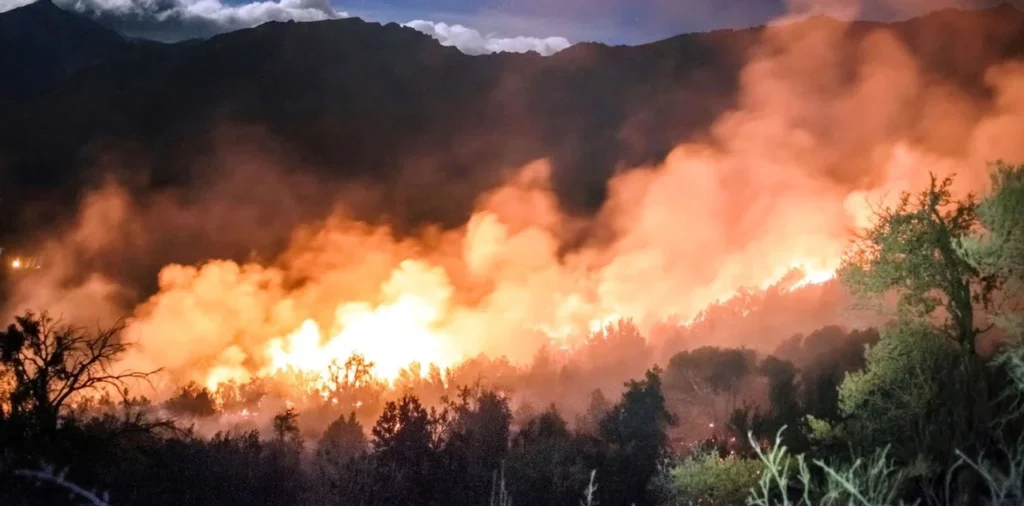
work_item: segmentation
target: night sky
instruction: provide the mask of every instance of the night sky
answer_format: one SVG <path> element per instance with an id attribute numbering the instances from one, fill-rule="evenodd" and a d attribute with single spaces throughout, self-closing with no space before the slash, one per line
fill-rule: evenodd
<path id="1" fill-rule="evenodd" d="M 337 5 L 351 14 L 369 19 L 403 22 L 413 19 L 427 19 L 437 22 L 460 23 L 483 32 L 498 32 L 508 36 L 565 37 L 574 42 L 597 41 L 613 44 L 633 44 L 653 41 L 681 33 L 722 28 L 738 28 L 762 24 L 783 15 L 790 10 L 807 10 L 810 5 L 821 6 L 829 3 L 845 7 L 854 4 L 856 0 L 349 0 Z M 866 0 L 861 3 L 859 18 L 879 20 L 894 20 L 945 7 L 967 7 L 986 6 L 1002 3 L 997 0 Z M 1024 0 L 1013 0 L 1016 5 L 1024 5 Z"/>

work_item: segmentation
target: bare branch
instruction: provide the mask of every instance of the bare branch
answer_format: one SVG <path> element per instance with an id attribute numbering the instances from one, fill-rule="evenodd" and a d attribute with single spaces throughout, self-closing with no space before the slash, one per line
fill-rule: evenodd
<path id="1" fill-rule="evenodd" d="M 102 498 L 93 493 L 66 479 L 65 472 L 55 474 L 50 466 L 43 466 L 42 470 L 37 471 L 33 470 L 15 470 L 14 474 L 22 477 L 29 478 L 41 483 L 45 482 L 53 484 L 63 488 L 69 491 L 75 496 L 82 498 L 89 504 L 93 506 L 110 506 L 108 497 L 104 493 Z"/>

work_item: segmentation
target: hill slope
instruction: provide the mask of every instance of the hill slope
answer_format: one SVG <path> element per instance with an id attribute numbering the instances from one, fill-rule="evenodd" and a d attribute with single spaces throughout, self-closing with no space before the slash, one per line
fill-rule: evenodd
<path id="1" fill-rule="evenodd" d="M 17 99 L 46 92 L 50 87 L 67 78 L 76 71 L 91 64 L 108 59 L 130 48 L 133 44 L 120 35 L 90 20 L 56 7 L 51 0 L 40 1 L 0 14 L 0 68 L 4 68 L 4 75 L 0 82 L 0 99 Z"/>
<path id="2" fill-rule="evenodd" d="M 464 217 L 478 191 L 496 183 L 502 170 L 541 157 L 553 158 L 555 185 L 569 211 L 589 212 L 604 199 L 604 182 L 617 168 L 657 162 L 674 146 L 707 128 L 714 118 L 734 102 L 742 68 L 749 53 L 758 49 L 764 28 L 685 35 L 635 48 L 583 43 L 548 58 L 527 54 L 465 55 L 409 28 L 346 19 L 309 23 L 272 23 L 194 43 L 163 46 L 142 45 L 119 53 L 125 43 L 106 32 L 95 32 L 73 59 L 58 48 L 82 45 L 63 33 L 51 50 L 25 54 L 35 67 L 61 69 L 38 79 L 44 81 L 76 67 L 83 68 L 46 95 L 8 107 L 0 116 L 0 165 L 4 192 L 21 224 L 53 221 L 64 211 L 51 205 L 27 206 L 29 202 L 73 201 L 82 186 L 91 183 L 111 153 L 130 154 L 132 170 L 147 169 L 139 187 L 177 186 L 202 177 L 209 160 L 240 125 L 259 127 L 286 157 L 288 164 L 334 180 L 366 180 L 380 185 L 388 213 L 404 224 L 430 219 L 454 224 Z M 974 12 L 948 11 L 888 26 L 929 72 L 943 75 L 983 92 L 982 73 L 991 63 L 1024 55 L 1024 14 L 1009 6 Z M 38 4 L 0 15 L 0 27 L 37 10 L 79 27 L 72 14 L 55 15 L 51 4 Z M 851 46 L 882 25 L 858 22 L 843 31 Z M 790 28 L 801 31 L 829 21 L 813 18 Z M 83 67 L 105 54 L 104 63 Z"/>

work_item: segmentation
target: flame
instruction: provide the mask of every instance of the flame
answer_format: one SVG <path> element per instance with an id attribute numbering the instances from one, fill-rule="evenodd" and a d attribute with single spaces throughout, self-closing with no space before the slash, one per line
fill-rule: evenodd
<path id="1" fill-rule="evenodd" d="M 406 260 L 394 271 L 391 278 L 382 288 L 386 302 L 375 307 L 366 302 L 354 302 L 343 304 L 336 309 L 335 325 L 338 330 L 326 338 L 318 323 L 307 318 L 294 332 L 270 342 L 267 351 L 270 361 L 266 372 L 272 373 L 291 369 L 319 375 L 321 380 L 325 380 L 329 364 L 333 362 L 341 363 L 351 356 L 358 354 L 373 362 L 375 375 L 382 379 L 393 381 L 402 369 L 414 362 L 436 365 L 443 368 L 452 365 L 461 357 L 446 345 L 452 341 L 451 337 L 438 330 L 437 326 L 444 316 L 451 293 L 446 287 L 446 277 L 442 271 L 417 261 Z"/>
<path id="2" fill-rule="evenodd" d="M 342 219 L 303 229 L 280 257 L 268 265 L 213 261 L 200 266 L 169 265 L 160 273 L 160 291 L 137 309 L 127 336 L 138 344 L 127 359 L 136 370 L 163 368 L 178 381 L 198 380 L 210 385 L 293 369 L 324 378 L 329 364 L 359 353 L 374 363 L 377 376 L 393 380 L 411 362 L 445 368 L 482 353 L 524 363 L 546 344 L 569 350 L 568 339 L 599 331 L 620 317 L 633 319 L 642 332 L 664 321 L 692 322 L 707 308 L 750 288 L 795 290 L 832 281 L 851 233 L 870 224 L 872 206 L 925 186 L 930 175 L 958 174 L 957 193 L 978 192 L 987 184 L 986 160 L 1024 158 L 1018 139 L 1024 113 L 1024 65 L 997 65 L 985 72 L 994 99 L 984 101 L 923 70 L 906 44 L 884 30 L 865 38 L 850 52 L 844 30 L 768 30 L 762 49 L 753 53 L 741 72 L 736 107 L 717 117 L 704 137 L 678 145 L 659 163 L 616 172 L 607 182 L 602 207 L 583 217 L 566 213 L 551 184 L 550 163 L 542 159 L 521 168 L 503 185 L 477 197 L 471 216 L 461 227 L 399 239 L 389 228 Z M 83 227 L 97 234 L 108 227 Z"/>
<path id="3" fill-rule="evenodd" d="M 797 289 L 809 286 L 824 284 L 835 279 L 836 273 L 835 269 L 806 269 L 804 278 L 798 282 L 793 287 L 793 289 Z"/>

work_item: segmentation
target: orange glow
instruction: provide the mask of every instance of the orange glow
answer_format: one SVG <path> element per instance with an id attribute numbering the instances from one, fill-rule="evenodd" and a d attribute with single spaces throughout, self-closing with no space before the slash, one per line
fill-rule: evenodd
<path id="1" fill-rule="evenodd" d="M 195 267 L 170 266 L 161 273 L 161 291 L 139 310 L 129 330 L 139 344 L 130 360 L 149 360 L 136 367 L 165 366 L 179 382 L 193 379 L 213 389 L 222 383 L 293 371 L 322 384 L 329 378 L 329 365 L 359 354 L 374 364 L 373 374 L 392 383 L 411 363 L 419 363 L 421 376 L 434 364 L 443 370 L 482 353 L 524 363 L 545 343 L 570 352 L 577 338 L 599 333 L 621 319 L 632 319 L 642 331 L 671 317 L 690 322 L 710 304 L 725 301 L 744 288 L 793 290 L 832 279 L 846 238 L 828 229 L 833 223 L 804 214 L 817 201 L 791 207 L 780 214 L 783 230 L 766 229 L 738 251 L 724 244 L 713 223 L 692 222 L 685 234 L 663 235 L 668 210 L 679 206 L 677 196 L 663 192 L 668 185 L 692 186 L 696 170 L 719 170 L 707 154 L 680 150 L 656 171 L 633 173 L 612 181 L 611 209 L 638 199 L 641 208 L 602 217 L 613 228 L 629 218 L 629 227 L 611 247 L 586 246 L 561 260 L 557 255 L 559 228 L 569 222 L 558 210 L 547 182 L 548 166 L 544 161 L 524 167 L 510 183 L 481 198 L 477 212 L 464 228 L 440 236 L 440 246 L 398 241 L 387 230 L 343 220 L 328 223 L 323 229 L 296 242 L 277 265 L 265 266 L 218 261 Z M 717 199 L 723 188 L 696 188 L 702 198 Z M 285 288 L 291 275 L 311 280 L 296 288 Z M 688 181 L 675 181 L 685 173 L 692 175 Z"/>
<path id="2" fill-rule="evenodd" d="M 285 337 L 271 340 L 267 352 L 270 358 L 269 373 L 290 369 L 319 374 L 323 380 L 332 361 L 343 362 L 352 355 L 360 354 L 375 364 L 374 373 L 381 378 L 393 382 L 401 369 L 414 362 L 448 367 L 463 357 L 446 348 L 451 339 L 435 328 L 444 315 L 450 294 L 443 273 L 413 261 L 404 261 L 382 288 L 386 301 L 378 306 L 358 302 L 343 304 L 336 310 L 336 323 L 337 331 L 326 337 L 317 323 L 312 320 L 305 320 L 299 328 Z"/>
<path id="3" fill-rule="evenodd" d="M 632 319 L 643 335 L 664 321 L 695 322 L 706 309 L 750 289 L 796 290 L 830 282 L 853 232 L 870 224 L 872 205 L 894 202 L 901 192 L 926 188 L 930 172 L 942 177 L 956 173 L 956 194 L 981 193 L 988 180 L 984 164 L 993 159 L 1024 160 L 1020 131 L 1024 110 L 1024 65 L 995 65 L 985 75 L 993 99 L 985 101 L 922 69 L 902 40 L 883 30 L 864 38 L 852 52 L 842 27 L 835 31 L 770 29 L 741 72 L 736 107 L 719 116 L 700 139 L 678 145 L 660 163 L 618 171 L 606 182 L 604 203 L 585 217 L 564 212 L 552 184 L 550 161 L 542 158 L 517 169 L 502 185 L 478 197 L 464 224 L 444 231 L 429 227 L 417 235 L 400 237 L 389 228 L 335 216 L 297 231 L 285 252 L 271 262 L 250 264 L 218 259 L 198 265 L 168 265 L 159 273 L 160 291 L 136 309 L 126 334 L 136 345 L 126 359 L 135 370 L 164 369 L 174 383 L 197 381 L 209 385 L 295 370 L 323 378 L 329 364 L 359 353 L 375 364 L 374 374 L 391 381 L 411 362 L 448 368 L 476 355 L 506 356 L 515 365 L 527 364 L 542 345 L 571 351 L 576 340 L 622 318 Z M 101 217 L 129 219 L 137 213 L 83 212 L 82 240 L 111 229 Z M 419 187 L 409 190 L 409 199 L 432 197 Z M 102 211 L 102 198 L 90 203 Z"/>

